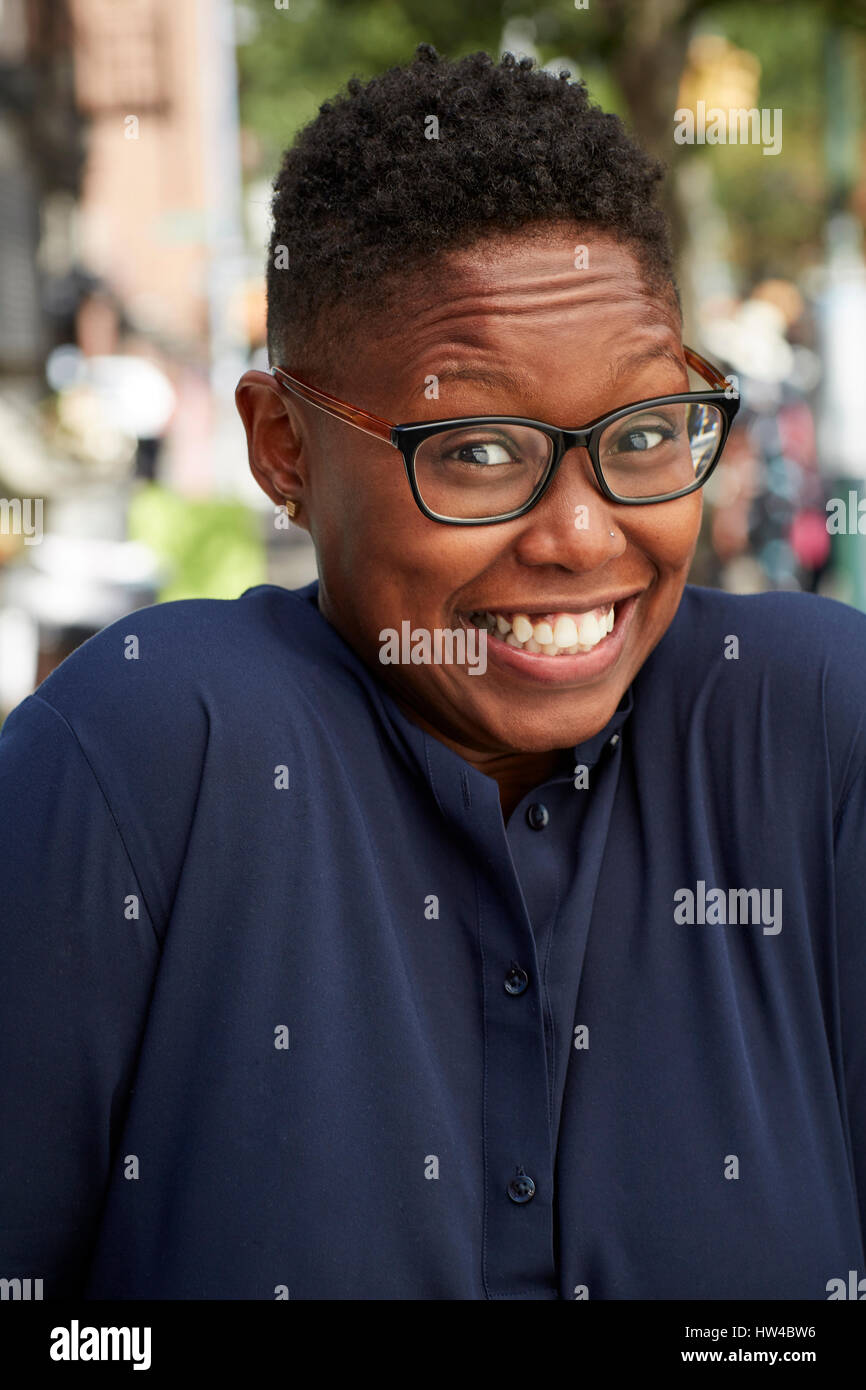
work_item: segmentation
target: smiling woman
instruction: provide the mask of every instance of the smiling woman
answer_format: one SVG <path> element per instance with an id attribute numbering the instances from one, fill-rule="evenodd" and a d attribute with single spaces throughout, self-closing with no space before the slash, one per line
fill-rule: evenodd
<path id="1" fill-rule="evenodd" d="M 271 371 L 246 371 L 236 389 L 254 478 L 314 538 L 319 580 L 296 592 L 263 584 L 228 602 L 189 600 L 139 611 L 85 644 L 9 717 L 0 740 L 0 920 L 3 955 L 0 1269 L 7 1277 L 44 1276 L 46 1297 L 329 1300 L 822 1299 L 862 1258 L 866 1183 L 866 616 L 829 599 L 789 592 L 736 596 L 689 585 L 705 482 L 718 465 L 737 402 L 720 370 L 685 345 L 665 226 L 652 197 L 661 172 L 577 83 L 481 53 L 450 63 L 423 44 L 413 61 L 328 101 L 286 154 L 276 181 L 268 282 Z"/>

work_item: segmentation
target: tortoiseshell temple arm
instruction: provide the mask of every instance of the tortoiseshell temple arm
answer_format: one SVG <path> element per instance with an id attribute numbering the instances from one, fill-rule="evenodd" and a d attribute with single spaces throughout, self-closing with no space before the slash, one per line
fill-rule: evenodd
<path id="1" fill-rule="evenodd" d="M 346 403 L 326 393 L 321 392 L 296 378 L 289 376 L 280 366 L 273 366 L 269 370 L 288 388 L 328 413 L 341 419 L 374 436 L 385 440 L 390 443 L 392 431 L 395 426 L 390 422 Z"/>
<path id="2" fill-rule="evenodd" d="M 289 375 L 280 366 L 272 366 L 270 370 L 283 386 L 299 395 L 327 413 L 345 421 L 369 434 L 393 444 L 392 431 L 396 428 L 396 424 L 348 404 Z M 684 345 L 684 354 L 688 365 L 715 388 L 726 390 L 729 384 L 725 377 L 703 357 L 692 349 Z"/>
<path id="3" fill-rule="evenodd" d="M 684 355 L 689 366 L 706 380 L 711 386 L 723 390 L 727 390 L 730 384 L 726 378 L 702 356 L 692 349 L 684 345 Z"/>

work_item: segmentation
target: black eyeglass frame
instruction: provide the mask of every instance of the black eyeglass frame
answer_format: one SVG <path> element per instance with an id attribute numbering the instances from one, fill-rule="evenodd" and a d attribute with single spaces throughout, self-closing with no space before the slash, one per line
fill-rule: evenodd
<path id="1" fill-rule="evenodd" d="M 289 375 L 282 367 L 275 365 L 269 369 L 280 385 L 334 416 L 390 444 L 401 453 L 412 495 L 421 512 L 430 520 L 442 524 L 470 526 L 497 524 L 520 518 L 536 506 L 552 484 L 566 451 L 576 447 L 587 448 L 601 495 L 618 505 L 638 506 L 676 500 L 704 486 L 718 464 L 741 401 L 723 374 L 694 350 L 683 345 L 687 364 L 717 388 L 709 391 L 677 393 L 628 404 L 602 416 L 575 430 L 561 429 L 531 418 L 500 415 L 479 416 L 396 424 L 354 407 Z M 516 509 L 489 518 L 452 518 L 432 511 L 422 498 L 417 485 L 414 460 L 417 449 L 429 437 L 443 431 L 487 424 L 510 424 L 531 427 L 544 433 L 552 442 L 553 449 L 545 471 L 526 503 Z M 599 459 L 598 445 L 604 431 L 617 420 L 636 411 L 678 403 L 713 404 L 722 411 L 722 435 L 714 459 L 699 478 L 676 492 L 637 498 L 621 497 L 606 484 Z"/>

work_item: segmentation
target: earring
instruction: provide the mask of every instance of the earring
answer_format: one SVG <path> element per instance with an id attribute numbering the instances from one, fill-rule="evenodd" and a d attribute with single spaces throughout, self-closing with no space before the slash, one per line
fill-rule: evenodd
<path id="1" fill-rule="evenodd" d="M 613 537 L 615 536 L 615 533 L 612 529 L 609 533 L 610 536 Z"/>
<path id="2" fill-rule="evenodd" d="M 284 499 L 285 510 L 290 519 L 294 519 L 298 510 L 299 504 L 291 499 Z"/>

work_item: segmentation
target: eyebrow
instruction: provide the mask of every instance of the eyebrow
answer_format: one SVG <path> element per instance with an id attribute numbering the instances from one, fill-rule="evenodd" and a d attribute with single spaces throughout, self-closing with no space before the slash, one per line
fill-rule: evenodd
<path id="1" fill-rule="evenodd" d="M 681 372 L 688 374 L 688 369 L 686 363 L 670 346 L 661 344 L 637 350 L 619 359 L 611 368 L 608 380 L 608 386 L 612 388 L 617 385 L 623 376 L 630 370 L 656 360 L 661 360 L 676 366 Z"/>
<path id="2" fill-rule="evenodd" d="M 529 382 L 525 373 L 516 374 L 505 369 L 492 366 L 488 367 L 469 363 L 465 363 L 443 368 L 436 376 L 440 382 L 446 380 L 468 380 L 492 387 L 504 385 L 514 390 L 525 389 Z"/>

